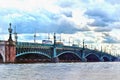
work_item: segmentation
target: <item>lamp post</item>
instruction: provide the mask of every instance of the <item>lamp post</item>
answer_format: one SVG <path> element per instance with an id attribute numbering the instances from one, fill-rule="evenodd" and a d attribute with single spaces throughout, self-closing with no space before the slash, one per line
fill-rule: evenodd
<path id="1" fill-rule="evenodd" d="M 54 32 L 54 38 L 53 51 L 53 56 L 52 61 L 56 63 L 57 62 L 59 62 L 59 60 L 57 56 L 56 47 L 56 34 Z"/>
<path id="2" fill-rule="evenodd" d="M 56 46 L 56 33 L 54 33 L 54 49 Z"/>
<path id="3" fill-rule="evenodd" d="M 10 57 L 11 54 L 11 52 L 10 48 L 13 44 L 11 43 L 13 43 L 12 36 L 12 32 L 11 23 L 9 23 L 9 27 L 8 30 L 9 34 L 8 45 L 8 62 L 10 62 L 11 55 Z"/>
<path id="4" fill-rule="evenodd" d="M 36 43 L 36 33 L 35 31 L 34 38 L 34 43 Z"/>
<path id="5" fill-rule="evenodd" d="M 8 41 L 10 42 L 13 41 L 12 38 L 12 32 L 11 23 L 9 23 L 10 28 L 9 26 L 8 30 L 9 32 L 9 37 Z"/>
<path id="6" fill-rule="evenodd" d="M 15 41 L 16 43 L 18 38 L 16 30 L 16 26 L 15 25 L 14 32 Z"/>
<path id="7" fill-rule="evenodd" d="M 83 51 L 85 49 L 84 46 L 84 38 L 83 41 Z"/>

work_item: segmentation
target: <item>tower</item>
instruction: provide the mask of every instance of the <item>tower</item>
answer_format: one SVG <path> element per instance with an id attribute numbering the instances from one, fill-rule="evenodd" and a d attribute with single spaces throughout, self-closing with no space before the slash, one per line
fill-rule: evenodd
<path id="1" fill-rule="evenodd" d="M 12 31 L 11 24 L 10 22 L 8 30 L 9 32 L 9 38 L 7 42 L 6 40 L 5 51 L 5 62 L 8 63 L 14 63 L 15 61 L 16 51 L 16 47 L 15 43 L 12 39 Z"/>

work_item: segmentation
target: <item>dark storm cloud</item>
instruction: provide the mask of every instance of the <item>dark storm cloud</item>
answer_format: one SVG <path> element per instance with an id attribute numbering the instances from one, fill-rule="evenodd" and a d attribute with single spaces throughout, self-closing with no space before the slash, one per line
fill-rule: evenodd
<path id="1" fill-rule="evenodd" d="M 95 8 L 91 9 L 88 9 L 85 13 L 88 17 L 89 18 L 96 20 L 92 23 L 87 25 L 94 26 L 103 27 L 107 26 L 111 23 L 115 21 L 116 21 L 114 17 L 113 16 L 112 17 L 110 13 L 106 11 L 101 9 L 102 8 Z"/>

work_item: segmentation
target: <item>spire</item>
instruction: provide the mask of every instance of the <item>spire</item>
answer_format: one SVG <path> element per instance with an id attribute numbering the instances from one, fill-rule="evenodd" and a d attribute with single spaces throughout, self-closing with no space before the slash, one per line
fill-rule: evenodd
<path id="1" fill-rule="evenodd" d="M 9 23 L 9 28 L 8 29 L 9 33 L 9 37 L 8 41 L 13 41 L 12 38 L 12 32 L 11 23 Z"/>

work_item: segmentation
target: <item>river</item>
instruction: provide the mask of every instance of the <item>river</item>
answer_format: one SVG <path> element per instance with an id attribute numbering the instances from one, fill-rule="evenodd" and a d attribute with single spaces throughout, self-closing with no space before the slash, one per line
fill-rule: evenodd
<path id="1" fill-rule="evenodd" d="M 120 63 L 118 62 L 97 62 L 93 63 L 42 63 L 26 64 L 0 64 L 0 80 L 120 80 Z"/>

